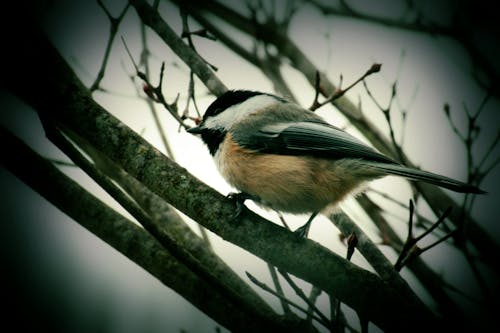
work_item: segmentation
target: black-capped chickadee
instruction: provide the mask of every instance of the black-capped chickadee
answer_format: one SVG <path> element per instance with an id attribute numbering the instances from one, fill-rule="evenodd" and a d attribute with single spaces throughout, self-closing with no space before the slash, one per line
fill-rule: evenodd
<path id="1" fill-rule="evenodd" d="M 297 230 L 300 234 L 307 235 L 310 224 L 316 214 L 328 206 L 333 205 L 345 198 L 349 193 L 354 192 L 364 183 L 388 175 L 397 175 L 413 180 L 426 182 L 459 192 L 485 193 L 476 187 L 439 175 L 406 167 L 381 154 L 344 131 L 328 123 L 316 114 L 280 97 L 256 91 L 234 90 L 225 93 L 219 97 L 208 107 L 199 126 L 188 129 L 190 133 L 199 134 L 213 156 L 220 172 L 229 183 L 241 192 L 233 196 L 241 206 L 245 199 L 253 199 L 257 204 L 279 211 L 296 214 L 313 213 L 306 224 Z"/>

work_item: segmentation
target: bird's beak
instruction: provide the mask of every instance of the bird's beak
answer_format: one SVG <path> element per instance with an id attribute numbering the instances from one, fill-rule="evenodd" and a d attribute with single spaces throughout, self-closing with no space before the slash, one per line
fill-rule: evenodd
<path id="1" fill-rule="evenodd" d="M 204 129 L 203 126 L 194 126 L 196 127 L 192 127 L 188 129 L 187 128 L 187 132 L 191 133 L 192 134 L 200 134 L 202 133 Z"/>

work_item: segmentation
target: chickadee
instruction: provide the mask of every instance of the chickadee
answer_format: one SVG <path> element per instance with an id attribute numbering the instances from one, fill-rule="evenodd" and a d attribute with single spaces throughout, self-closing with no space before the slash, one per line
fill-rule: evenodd
<path id="1" fill-rule="evenodd" d="M 280 97 L 256 91 L 236 90 L 228 91 L 219 97 L 208 107 L 199 126 L 188 129 L 190 133 L 199 134 L 214 158 L 219 171 L 230 184 L 241 192 L 233 196 L 242 208 L 244 199 L 252 199 L 259 205 L 279 211 L 295 214 L 313 213 L 306 224 L 296 231 L 306 236 L 312 219 L 323 209 L 338 202 L 367 182 L 388 175 L 397 175 L 413 180 L 426 182 L 459 192 L 485 193 L 476 187 L 439 175 L 406 167 L 374 150 L 346 132 L 328 123 L 316 114 Z"/>

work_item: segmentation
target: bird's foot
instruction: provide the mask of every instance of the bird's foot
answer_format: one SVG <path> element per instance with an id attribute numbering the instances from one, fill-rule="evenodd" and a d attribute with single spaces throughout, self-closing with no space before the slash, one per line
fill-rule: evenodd
<path id="1" fill-rule="evenodd" d="M 254 199 L 252 198 L 254 197 L 247 193 L 243 192 L 230 192 L 227 196 L 228 199 L 230 199 L 235 202 L 235 204 L 236 208 L 235 213 L 231 220 L 234 221 L 238 220 L 243 212 L 245 207 L 244 202 L 249 199 Z"/>
<path id="2" fill-rule="evenodd" d="M 307 238 L 310 227 L 310 223 L 307 223 L 298 228 L 294 231 L 294 234 L 298 235 L 301 238 Z"/>
<path id="3" fill-rule="evenodd" d="M 311 223 L 315 217 L 318 213 L 319 212 L 314 212 L 309 218 L 307 222 L 302 226 L 298 228 L 294 231 L 295 234 L 302 238 L 307 238 L 310 228 Z"/>

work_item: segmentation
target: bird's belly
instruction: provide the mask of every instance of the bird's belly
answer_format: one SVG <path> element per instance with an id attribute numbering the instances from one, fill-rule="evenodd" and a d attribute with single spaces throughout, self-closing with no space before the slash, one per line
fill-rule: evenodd
<path id="1" fill-rule="evenodd" d="M 360 182 L 347 183 L 336 175 L 332 162 L 328 160 L 319 161 L 311 157 L 267 154 L 257 153 L 241 147 L 230 140 L 225 140 L 221 146 L 215 157 L 218 168 L 225 179 L 233 186 L 239 190 L 260 198 L 260 204 L 275 210 L 297 214 L 321 211 L 325 207 L 340 200 Z"/>

